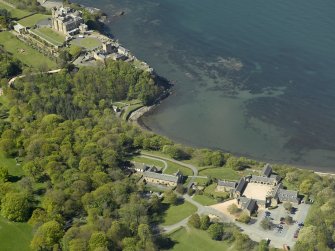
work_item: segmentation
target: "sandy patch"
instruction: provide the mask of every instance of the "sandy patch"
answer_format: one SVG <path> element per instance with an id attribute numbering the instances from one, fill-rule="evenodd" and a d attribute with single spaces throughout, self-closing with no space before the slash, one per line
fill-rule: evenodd
<path id="1" fill-rule="evenodd" d="M 220 203 L 213 205 L 209 206 L 223 213 L 227 216 L 232 219 L 234 219 L 237 217 L 233 215 L 231 215 L 228 211 L 228 207 L 233 204 L 236 204 L 234 205 L 238 206 L 237 201 L 236 199 L 232 199 L 234 200 L 225 201 L 227 202 Z"/>
<path id="2" fill-rule="evenodd" d="M 266 198 L 266 197 L 274 187 L 274 186 L 262 184 L 256 183 L 248 183 L 248 184 L 243 194 L 245 197 L 254 199 L 259 200 L 265 200 Z"/>

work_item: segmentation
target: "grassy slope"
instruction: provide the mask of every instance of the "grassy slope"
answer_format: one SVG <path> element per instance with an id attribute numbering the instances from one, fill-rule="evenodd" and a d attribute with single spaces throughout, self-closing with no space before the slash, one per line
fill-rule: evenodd
<path id="1" fill-rule="evenodd" d="M 33 30 L 33 32 L 37 34 L 48 41 L 55 45 L 61 45 L 63 44 L 65 40 L 65 36 L 62 35 L 56 32 L 50 28 L 46 27 L 42 27 L 44 28 L 41 28 Z"/>
<path id="2" fill-rule="evenodd" d="M 193 205 L 190 203 L 185 201 L 185 202 L 179 205 L 173 206 L 175 205 L 172 205 L 164 212 L 163 225 L 167 226 L 170 225 L 174 224 L 182 220 L 196 212 L 197 208 Z"/>
<path id="3" fill-rule="evenodd" d="M 31 27 L 35 25 L 39 22 L 48 18 L 52 16 L 49 15 L 39 14 L 35 14 L 31 16 L 22 19 L 18 22 L 22 25 L 27 27 Z"/>
<path id="4" fill-rule="evenodd" d="M 206 206 L 212 205 L 218 203 L 216 200 L 205 195 L 194 195 L 193 198 L 194 200 L 203 205 Z"/>
<path id="5" fill-rule="evenodd" d="M 16 165 L 16 163 L 15 159 L 5 157 L 4 153 L 2 152 L 0 152 L 0 161 L 1 165 L 2 165 L 8 168 L 9 174 L 13 176 L 19 176 L 19 177 L 23 175 L 22 165 Z"/>
<path id="6" fill-rule="evenodd" d="M 182 172 L 182 174 L 187 176 L 192 175 L 193 175 L 193 174 L 192 170 L 188 168 L 175 163 L 174 162 L 166 161 L 168 165 L 168 167 L 165 171 L 166 174 L 173 174 L 177 172 L 178 170 Z"/>
<path id="7" fill-rule="evenodd" d="M 149 165 L 154 165 L 154 166 L 163 168 L 164 167 L 164 163 L 163 162 L 159 160 L 155 160 L 143 157 L 135 157 L 131 159 L 133 161 L 146 164 Z"/>
<path id="8" fill-rule="evenodd" d="M 222 167 L 218 167 L 216 168 L 212 168 L 204 169 L 199 172 L 199 175 L 205 176 L 209 176 L 214 177 L 219 179 L 234 180 L 238 180 L 240 177 L 240 175 L 235 171 L 229 168 Z"/>
<path id="9" fill-rule="evenodd" d="M 8 10 L 11 14 L 11 17 L 18 19 L 20 19 L 30 14 L 31 14 L 31 13 L 25 10 L 17 9 L 18 8 L 13 8 L 8 5 L 4 3 L 0 2 L 0 9 L 4 9 Z"/>
<path id="10" fill-rule="evenodd" d="M 100 46 L 102 45 L 101 41 L 98 40 L 98 39 L 90 37 L 88 37 L 86 38 L 80 39 L 72 41 L 72 43 L 81 47 L 83 47 L 90 50 Z"/>
<path id="11" fill-rule="evenodd" d="M 176 251 L 184 251 L 188 250 L 197 251 L 207 250 L 214 251 L 231 250 L 231 251 L 235 250 L 230 246 L 232 245 L 225 242 L 219 241 L 215 241 L 210 238 L 207 232 L 199 230 L 192 228 L 184 229 L 186 228 L 181 228 L 170 235 L 171 239 L 176 243 L 171 250 Z"/>
<path id="12" fill-rule="evenodd" d="M 25 64 L 34 68 L 37 68 L 41 66 L 46 64 L 50 69 L 55 68 L 57 67 L 56 63 L 36 50 L 17 39 L 14 35 L 9 32 L 0 32 L 0 44 L 3 45 L 5 50 L 13 54 L 13 56 L 21 61 Z M 25 51 L 22 53 L 18 52 L 21 48 Z"/>
<path id="13" fill-rule="evenodd" d="M 32 228 L 29 224 L 25 223 L 16 223 L 10 222 L 5 219 L 1 217 L 0 218 L 0 250 L 5 251 L 25 251 L 32 250 L 29 248 L 30 242 L 31 240 L 33 235 Z"/>

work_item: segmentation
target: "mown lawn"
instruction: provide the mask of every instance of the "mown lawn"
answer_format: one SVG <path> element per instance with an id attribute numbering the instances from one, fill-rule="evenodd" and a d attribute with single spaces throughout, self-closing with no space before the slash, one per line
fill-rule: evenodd
<path id="1" fill-rule="evenodd" d="M 65 36 L 61 34 L 56 32 L 52 29 L 47 27 L 41 27 L 43 28 L 35 29 L 34 28 L 33 32 L 51 43 L 57 46 L 58 46 L 62 45 L 65 41 Z"/>
<path id="2" fill-rule="evenodd" d="M 154 166 L 163 168 L 164 167 L 164 163 L 162 161 L 158 160 L 151 159 L 143 157 L 137 156 L 139 157 L 135 157 L 130 160 L 140 163 L 143 163 L 149 165 L 154 165 Z"/>
<path id="3" fill-rule="evenodd" d="M 0 217 L 0 250 L 5 251 L 30 251 L 31 249 L 29 248 L 30 242 L 33 236 L 33 233 L 32 228 L 29 224 L 25 223 L 17 223 L 11 222 L 2 217 Z"/>
<path id="4" fill-rule="evenodd" d="M 13 8 L 10 6 L 4 3 L 0 2 L 0 9 L 5 9 L 11 13 L 11 17 L 13 18 L 20 19 L 30 14 L 32 14 L 28 11 L 15 8 Z"/>
<path id="5" fill-rule="evenodd" d="M 12 158 L 7 158 L 3 152 L 0 152 L 0 164 L 8 168 L 8 171 L 11 176 L 15 176 L 20 177 L 23 175 L 22 165 L 18 165 L 16 164 L 16 160 Z"/>
<path id="6" fill-rule="evenodd" d="M 84 38 L 78 38 L 72 41 L 71 44 L 73 44 L 87 49 L 90 50 L 94 49 L 102 45 L 101 41 L 99 39 L 91 37 L 88 37 Z"/>
<path id="7" fill-rule="evenodd" d="M 38 68 L 43 65 L 47 65 L 49 69 L 53 69 L 57 67 L 56 62 L 53 61 L 49 58 L 45 56 L 41 53 L 17 39 L 14 35 L 7 31 L 5 32 L 0 32 L 0 44 L 4 46 L 4 49 L 12 54 L 16 58 L 28 66 L 30 66 L 34 68 Z"/>
<path id="8" fill-rule="evenodd" d="M 195 195 L 194 194 L 193 199 L 196 201 L 201 204 L 205 206 L 213 205 L 218 203 L 217 200 L 214 199 L 205 195 Z"/>
<path id="9" fill-rule="evenodd" d="M 24 18 L 19 21 L 20 24 L 27 27 L 31 27 L 35 25 L 39 22 L 46 19 L 50 18 L 51 17 L 50 15 L 38 14 L 40 13 Z"/>
<path id="10" fill-rule="evenodd" d="M 209 176 L 220 179 L 227 180 L 236 180 L 240 179 L 240 176 L 236 171 L 229 168 L 223 167 L 219 167 L 215 168 L 208 168 L 200 170 L 199 175 L 202 176 Z"/>
<path id="11" fill-rule="evenodd" d="M 182 172 L 183 175 L 188 176 L 193 175 L 193 173 L 191 169 L 180 165 L 170 161 L 166 161 L 168 165 L 168 167 L 165 171 L 164 173 L 169 174 L 173 174 L 177 172 L 178 170 Z"/>
<path id="12" fill-rule="evenodd" d="M 192 228 L 184 229 L 186 228 L 181 228 L 176 231 L 169 235 L 169 236 L 175 243 L 173 247 L 168 250 L 179 251 L 189 251 L 187 250 L 196 251 L 201 251 L 205 250 L 216 251 L 229 250 L 233 251 L 235 250 L 231 247 L 232 245 L 222 241 L 215 241 L 210 238 L 209 234 L 205 231 Z"/>
<path id="13" fill-rule="evenodd" d="M 164 215 L 162 224 L 166 226 L 174 224 L 182 220 L 191 215 L 197 211 L 197 208 L 193 205 L 190 203 L 186 201 L 185 200 L 182 204 L 176 205 L 170 205 L 168 209 L 164 212 Z"/>

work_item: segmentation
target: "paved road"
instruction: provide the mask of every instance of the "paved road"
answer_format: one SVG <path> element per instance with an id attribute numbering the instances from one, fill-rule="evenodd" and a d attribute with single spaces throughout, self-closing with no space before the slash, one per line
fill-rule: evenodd
<path id="1" fill-rule="evenodd" d="M 142 154 L 140 155 L 147 156 L 162 160 L 170 161 L 185 167 L 190 168 L 193 172 L 193 176 L 198 176 L 198 171 L 197 167 L 196 167 L 193 165 L 185 163 L 182 162 L 174 159 L 163 157 L 152 154 L 144 153 L 140 153 Z"/>

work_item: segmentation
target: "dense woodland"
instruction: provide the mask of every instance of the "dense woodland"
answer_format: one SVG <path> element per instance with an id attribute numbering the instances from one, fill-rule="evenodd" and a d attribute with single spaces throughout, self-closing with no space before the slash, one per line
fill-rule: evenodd
<path id="1" fill-rule="evenodd" d="M 29 76 L 16 82 L 11 88 L 4 87 L 8 101 L 8 118 L 1 121 L 1 133 L 0 148 L 10 157 L 20 157 L 23 161 L 24 177 L 10 177 L 6 168 L 1 167 L 1 214 L 12 221 L 28 221 L 34 225 L 35 233 L 31 245 L 34 250 L 49 250 L 53 248 L 67 250 L 155 250 L 155 246 L 149 225 L 148 215 L 156 212 L 150 201 L 142 199 L 135 182 L 124 173 L 125 156 L 143 145 L 143 135 L 138 129 L 116 118 L 111 108 L 111 102 L 129 98 L 139 98 L 146 104 L 156 99 L 160 89 L 149 74 L 137 70 L 129 64 L 119 62 L 109 62 L 105 68 L 82 68 L 76 73 L 63 72 L 58 74 Z M 156 147 L 168 141 L 158 136 L 152 135 L 146 138 Z M 146 147 L 152 147 L 149 141 Z"/>

